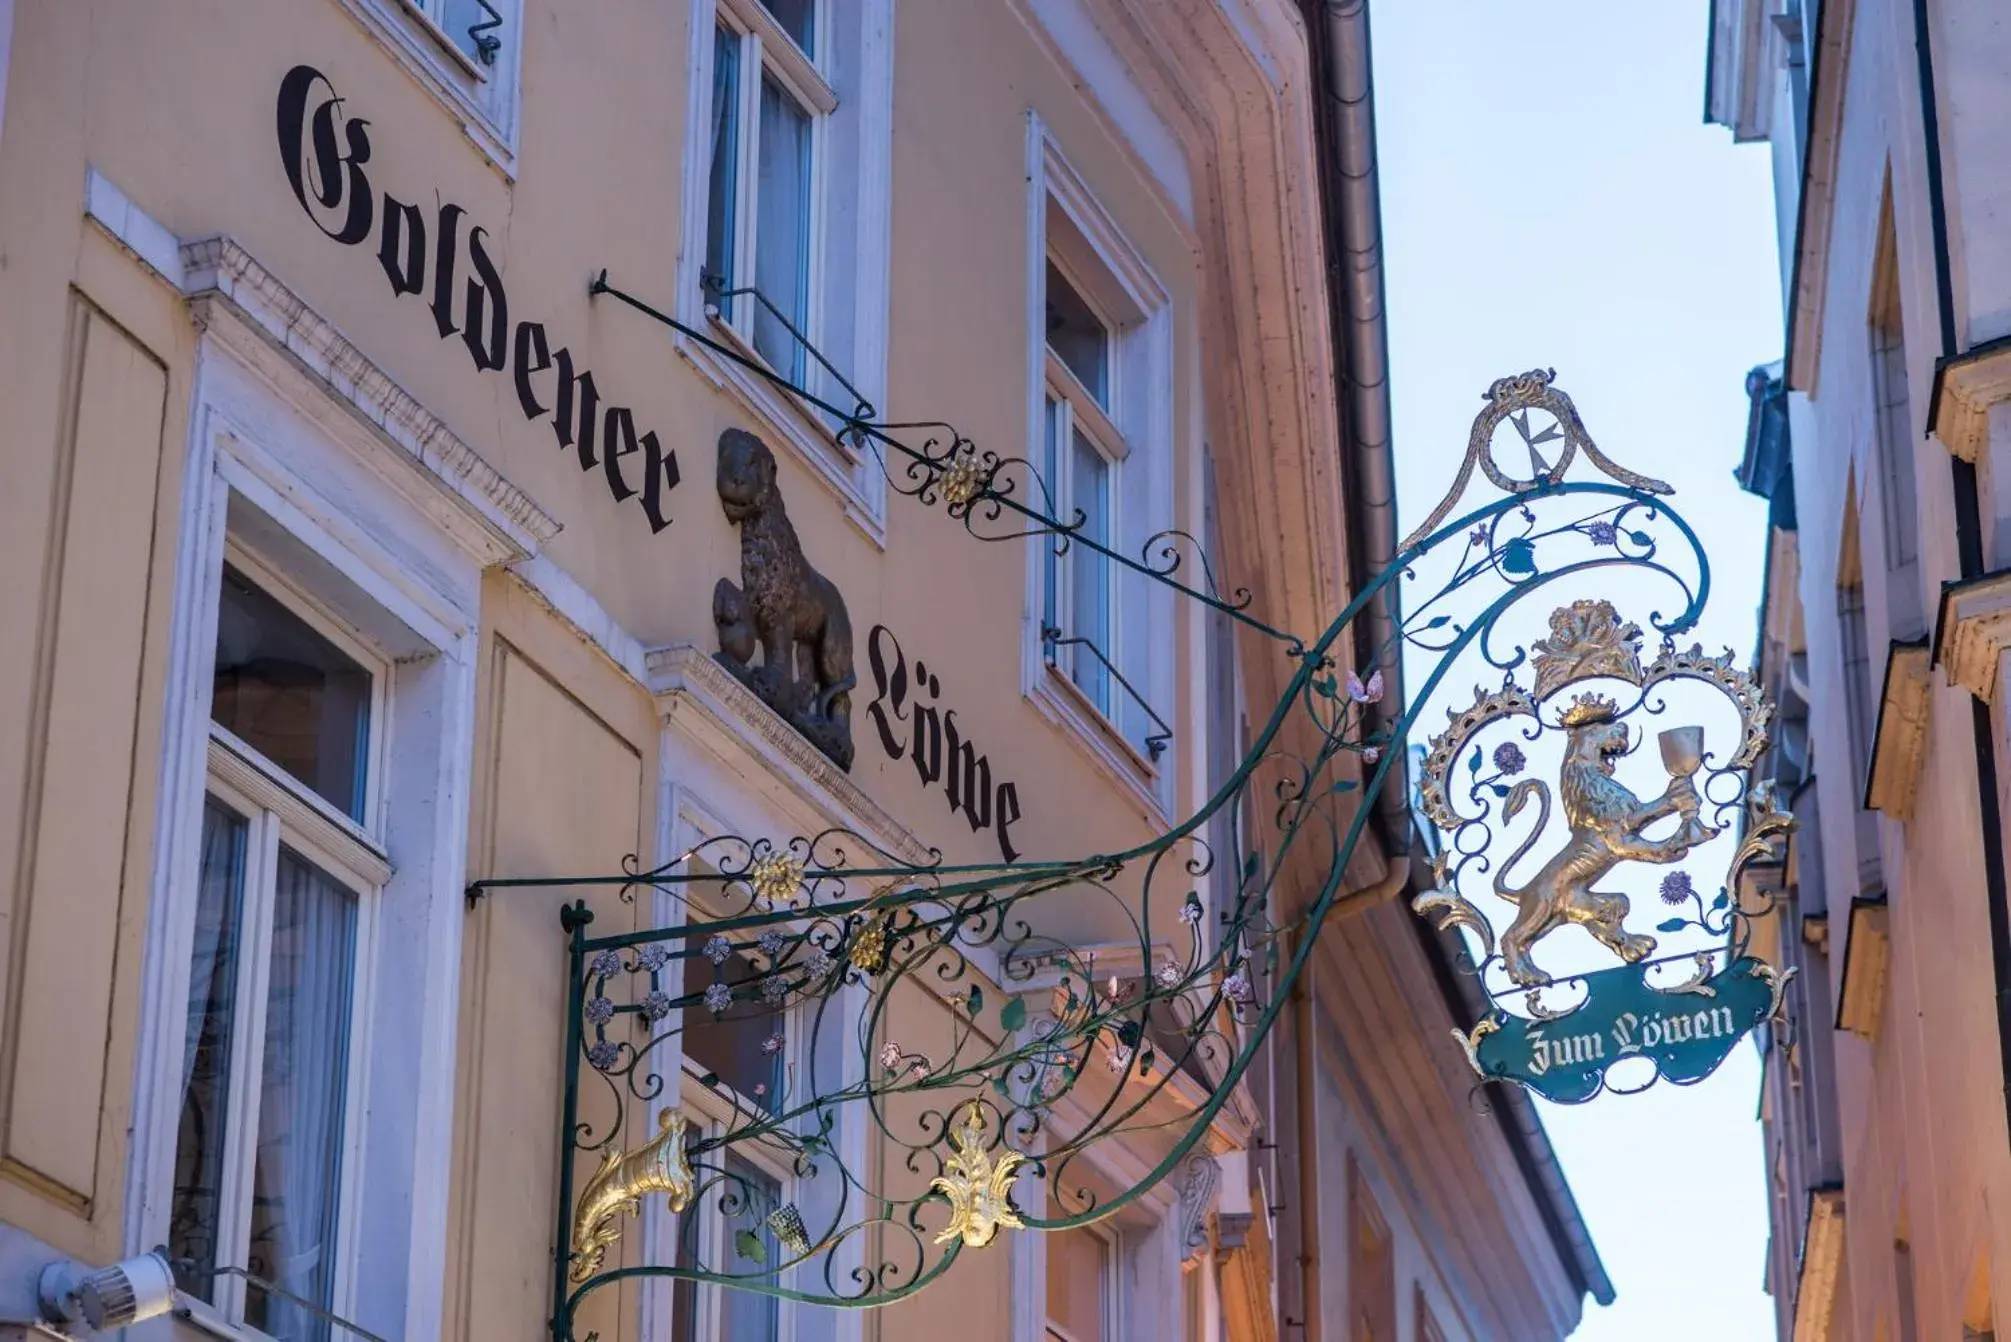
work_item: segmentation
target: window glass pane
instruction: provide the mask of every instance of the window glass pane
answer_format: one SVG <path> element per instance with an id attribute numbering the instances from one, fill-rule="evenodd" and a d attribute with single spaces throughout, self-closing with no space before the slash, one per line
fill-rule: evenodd
<path id="1" fill-rule="evenodd" d="M 811 151 L 811 118 L 774 80 L 763 78 L 761 89 L 758 140 L 758 203 L 755 250 L 755 285 L 781 315 L 757 306 L 753 340 L 757 349 L 774 369 L 801 384 L 804 356 L 800 340 L 790 332 L 783 319 L 799 332 L 805 331 L 809 290 L 809 242 Z"/>
<path id="2" fill-rule="evenodd" d="M 783 1252 L 765 1218 L 781 1204 L 781 1184 L 741 1158 L 728 1154 L 723 1163 L 727 1175 L 717 1202 L 727 1218 L 724 1271 L 773 1282 L 776 1274 L 759 1271 L 764 1263 L 771 1266 L 781 1262 Z M 719 1292 L 723 1322 L 719 1335 L 723 1342 L 772 1342 L 779 1337 L 779 1303 L 775 1298 L 752 1292 L 728 1289 Z M 760 1246 L 761 1258 L 748 1257 L 742 1232 L 751 1233 Z"/>
<path id="3" fill-rule="evenodd" d="M 739 72 L 742 38 L 721 26 L 715 32 L 711 113 L 711 153 L 704 280 L 716 292 L 733 287 L 736 231 L 738 216 Z"/>
<path id="4" fill-rule="evenodd" d="M 1049 1233 L 1045 1239 L 1047 1266 L 1047 1313 L 1050 1335 L 1063 1335 L 1071 1342 L 1099 1342 L 1106 1334 L 1108 1280 L 1110 1273 L 1110 1245 L 1092 1231 L 1079 1228 Z"/>
<path id="5" fill-rule="evenodd" d="M 762 0 L 763 6 L 806 54 L 814 57 L 814 27 L 816 0 Z"/>
<path id="6" fill-rule="evenodd" d="M 685 993 L 696 996 L 716 981 L 731 985 L 736 995 L 732 1007 L 716 1018 L 702 1003 L 686 1007 L 684 1014 L 684 1052 L 699 1068 L 712 1073 L 749 1103 L 769 1109 L 778 1101 L 783 1079 L 783 1053 L 777 1039 L 781 1036 L 785 1015 L 761 1002 L 758 985 L 764 976 L 749 957 L 735 951 L 716 968 L 701 954 L 685 959 Z"/>
<path id="7" fill-rule="evenodd" d="M 495 44 L 503 35 L 496 0 L 442 0 L 441 27 L 460 49 L 472 59 L 484 64 L 493 63 L 494 46 L 490 45 L 490 54 L 484 55 L 484 43 Z"/>
<path id="8" fill-rule="evenodd" d="M 181 1289 L 206 1300 L 213 1300 L 212 1274 L 218 1260 L 219 1204 L 227 1129 L 230 1061 L 239 960 L 239 932 L 248 823 L 212 798 L 205 803 L 197 884 L 195 930 L 187 1002 L 182 1091 L 167 1244 Z"/>
<path id="9" fill-rule="evenodd" d="M 1108 330 L 1081 295 L 1051 261 L 1046 266 L 1045 320 L 1047 345 L 1101 405 L 1108 406 Z"/>
<path id="10" fill-rule="evenodd" d="M 248 1271 L 295 1295 L 328 1307 L 334 1279 L 348 1038 L 357 910 L 352 894 L 294 852 L 281 849 L 275 886 Z M 330 1324 L 296 1305 L 253 1286 L 247 1292 L 246 1321 L 274 1336 L 301 1342 L 323 1342 L 330 1337 Z"/>
<path id="11" fill-rule="evenodd" d="M 1070 550 L 1072 636 L 1089 640 L 1107 658 L 1112 657 L 1110 594 L 1110 562 L 1107 557 L 1082 545 Z M 1073 508 L 1087 517 L 1079 536 L 1108 546 L 1110 538 L 1110 463 L 1080 431 L 1072 435 L 1070 466 Z M 1110 676 L 1103 663 L 1086 648 L 1078 644 L 1068 649 L 1073 655 L 1071 677 L 1098 708 L 1108 713 L 1110 706 Z"/>
<path id="12" fill-rule="evenodd" d="M 1061 402 L 1049 396 L 1045 406 L 1043 476 L 1054 496 L 1043 505 L 1059 518 L 1063 510 L 1060 444 L 1064 431 L 1064 408 Z M 1061 628 L 1060 600 L 1060 572 L 1063 556 L 1057 554 L 1051 541 L 1044 540 L 1042 552 L 1043 580 L 1043 629 Z M 1047 659 L 1051 664 L 1057 660 L 1057 652 L 1050 643 L 1043 647 Z"/>
<path id="13" fill-rule="evenodd" d="M 363 820 L 371 677 L 365 669 L 281 603 L 226 564 L 222 578 L 215 655 L 212 718 L 352 819 Z"/>

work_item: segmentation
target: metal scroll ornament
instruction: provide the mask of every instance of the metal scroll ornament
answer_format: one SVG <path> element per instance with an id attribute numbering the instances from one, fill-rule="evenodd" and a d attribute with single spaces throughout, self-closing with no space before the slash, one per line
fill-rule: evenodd
<path id="1" fill-rule="evenodd" d="M 1209 799 L 1181 823 L 1130 846 L 1052 858 L 954 864 L 839 829 L 781 839 L 718 834 L 652 867 L 632 859 L 617 874 L 490 880 L 478 885 L 565 887 L 569 969 L 553 1342 L 582 1342 L 597 1294 L 620 1282 L 664 1278 L 842 1308 L 876 1308 L 929 1288 L 965 1253 L 991 1253 L 1006 1235 L 1064 1230 L 1113 1217 L 1257 1121 L 1246 1075 L 1292 995 L 1328 919 L 1361 897 L 1357 852 L 1383 789 L 1404 787 L 1418 715 L 1476 666 L 1482 683 L 1417 760 L 1416 806 L 1438 837 L 1418 911 L 1461 939 L 1490 1006 L 1457 1040 L 1482 1079 L 1515 1081 L 1559 1100 L 1706 1076 L 1778 1003 L 1782 982 L 1746 945 L 1768 883 L 1743 876 L 1776 855 L 1790 822 L 1746 775 L 1765 747 L 1770 710 L 1733 658 L 1678 643 L 1700 619 L 1710 583 L 1705 551 L 1657 482 L 1624 471 L 1595 448 L 1569 401 L 1540 370 L 1491 386 L 1453 491 L 1385 570 L 1368 576 L 1323 631 L 1289 631 L 1250 612 L 1247 592 L 1173 552 L 1126 558 L 1054 514 L 1032 463 L 988 456 L 948 426 L 914 426 L 920 444 L 841 406 L 830 412 L 881 455 L 900 491 L 961 521 L 974 538 L 1061 549 L 1081 545 L 1242 625 L 1250 648 L 1269 647 L 1283 691 L 1228 777 L 1191 780 Z M 625 1219 L 663 1193 L 662 1231 L 610 1260 Z M 594 892 L 632 901 L 627 931 L 594 929 Z M 1355 622 L 1367 609 L 1402 611 L 1388 640 L 1368 647 Z M 1397 709 L 1379 703 L 1401 658 L 1414 698 Z M 1495 491 L 1461 500 L 1477 474 Z"/>

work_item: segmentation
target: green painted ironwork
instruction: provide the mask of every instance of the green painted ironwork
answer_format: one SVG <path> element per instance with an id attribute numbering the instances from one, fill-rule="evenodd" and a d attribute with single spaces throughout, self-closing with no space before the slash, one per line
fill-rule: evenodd
<path id="1" fill-rule="evenodd" d="M 1488 1017 L 1474 1046 L 1476 1069 L 1488 1078 L 1516 1082 L 1557 1103 L 1582 1103 L 1609 1089 L 1608 1072 L 1631 1059 L 1649 1065 L 1644 1085 L 1659 1080 L 1691 1085 L 1712 1075 L 1742 1037 L 1771 1017 L 1778 1006 L 1776 988 L 1763 961 L 1741 956 L 1721 970 L 1675 991 L 1650 982 L 1648 966 L 1625 966 L 1582 975 L 1587 996 L 1581 1007 L 1552 1019 L 1537 1019 L 1496 1011 Z"/>
<path id="2" fill-rule="evenodd" d="M 1193 814 L 1147 841 L 1113 851 L 1010 864 L 909 862 L 846 829 L 782 839 L 718 835 L 654 868 L 630 860 L 614 875 L 480 880 L 470 890 L 564 889 L 569 973 L 552 1338 L 570 1342 L 582 1303 L 621 1281 L 683 1279 L 827 1307 L 877 1308 L 927 1288 L 964 1253 L 944 1190 L 959 1129 L 975 1113 L 988 1153 L 1024 1156 L 1012 1208 L 1028 1230 L 1051 1231 L 1099 1221 L 1138 1201 L 1197 1151 L 1257 1057 L 1331 918 L 1361 898 L 1346 876 L 1382 788 L 1402 785 L 1405 741 L 1449 675 L 1474 669 L 1512 686 L 1531 655 L 1499 635 L 1504 614 L 1551 588 L 1576 594 L 1619 572 L 1662 585 L 1664 604 L 1645 618 L 1665 643 L 1695 627 L 1709 590 L 1709 563 L 1695 532 L 1648 485 L 1562 478 L 1569 454 L 1551 472 L 1430 529 L 1364 582 L 1321 634 L 1304 640 L 1260 620 L 1175 572 L 1179 566 L 1108 557 L 1274 638 L 1290 668 L 1283 692 L 1237 767 Z M 1595 1032 L 1613 1052 L 1623 1017 L 1637 1017 L 1642 1056 L 1679 1084 L 1702 1079 L 1771 1008 L 1773 988 L 1746 969 L 1747 924 L 1765 911 L 1725 890 L 1692 921 L 1705 945 L 1655 964 L 1573 976 L 1587 997 L 1562 1020 L 1518 1000 L 1490 936 L 1466 942 L 1492 1009 L 1468 1041 L 1481 1082 L 1509 1078 L 1559 1099 L 1587 1099 L 1607 1083 L 1598 1055 L 1558 1054 L 1552 1042 Z M 716 1074 L 690 1078 L 722 1115 L 687 1135 L 692 1201 L 648 1262 L 575 1254 L 570 1225 L 580 1173 L 634 1150 L 687 1082 L 683 1036 L 703 1020 L 773 1031 L 774 1084 L 745 1095 Z M 1017 485 L 951 428 L 922 449 L 789 387 L 904 462 L 913 497 L 944 505 L 982 539 L 1037 537 L 1088 545 L 1073 526 L 1023 502 L 1044 492 L 1030 473 Z M 1411 653 L 1416 697 L 1387 725 L 1369 712 L 1377 696 L 1350 667 L 1356 619 L 1401 582 L 1406 613 L 1388 645 L 1367 650 L 1366 666 Z M 1442 882 L 1485 868 L 1501 798 L 1479 773 L 1440 857 Z M 650 902 L 643 929 L 596 936 L 585 893 L 612 888 Z M 1748 799 L 1743 770 L 1707 761 L 1700 786 L 1719 828 L 1738 822 Z M 899 1038 L 898 1018 L 922 995 L 944 1004 L 949 1020 L 932 1038 Z M 1657 976 L 1676 957 L 1692 960 L 1701 984 L 1684 994 Z M 1131 1175 L 1114 1181 L 1094 1153 L 1117 1141 L 1129 1149 Z M 1209 841 L 1218 815 L 1240 817 L 1236 852 L 1217 852 Z M 746 1174 L 751 1164 L 785 1173 L 783 1206 Z M 682 333 L 774 380 L 773 373 L 674 321 Z M 998 535 L 970 523 L 992 508 L 1019 523 Z M 959 459 L 991 463 L 944 496 Z M 1093 915 L 1116 941 L 1085 945 L 1080 930 Z M 1662 711 L 1646 691 L 1622 715 Z M 733 1233 L 696 1235 L 710 1217 Z"/>

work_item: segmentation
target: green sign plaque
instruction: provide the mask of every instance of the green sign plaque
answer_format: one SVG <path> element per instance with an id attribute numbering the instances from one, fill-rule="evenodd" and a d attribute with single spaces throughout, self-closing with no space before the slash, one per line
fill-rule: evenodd
<path id="1" fill-rule="evenodd" d="M 1494 1011 L 1469 1034 L 1456 1032 L 1478 1072 L 1486 1079 L 1515 1081 L 1557 1103 L 1577 1103 L 1592 1099 L 1604 1090 L 1607 1069 L 1627 1058 L 1646 1058 L 1663 1078 L 1681 1085 L 1702 1080 L 1724 1062 L 1739 1039 L 1773 1015 L 1784 982 L 1765 961 L 1741 956 L 1713 976 L 1703 968 L 1681 985 L 1663 989 L 1649 984 L 1645 966 L 1625 966 L 1582 975 L 1588 993 L 1582 1005 L 1552 1018 L 1530 1018 Z"/>

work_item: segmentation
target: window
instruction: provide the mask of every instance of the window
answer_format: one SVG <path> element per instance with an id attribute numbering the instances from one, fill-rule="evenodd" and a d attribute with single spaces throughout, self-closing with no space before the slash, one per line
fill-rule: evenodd
<path id="1" fill-rule="evenodd" d="M 1093 1228 L 1080 1227 L 1051 1233 L 1045 1237 L 1046 1267 L 1045 1337 L 1051 1342 L 1113 1342 L 1120 1334 L 1115 1315 L 1114 1276 L 1117 1246 Z"/>
<path id="2" fill-rule="evenodd" d="M 1043 465 L 1057 519 L 1083 519 L 1077 534 L 1086 541 L 1112 549 L 1117 533 L 1113 479 L 1127 450 L 1109 415 L 1111 328 L 1051 260 L 1045 270 L 1047 381 Z M 1120 716 L 1109 666 L 1117 660 L 1114 619 L 1116 564 L 1087 545 L 1072 545 L 1061 554 L 1051 545 L 1044 548 L 1043 641 L 1048 662 L 1066 676 L 1106 720 Z"/>
<path id="3" fill-rule="evenodd" d="M 1039 504 L 1076 529 L 1065 545 L 1050 535 L 1030 539 L 1028 697 L 1089 750 L 1122 784 L 1160 813 L 1168 809 L 1170 781 L 1156 766 L 1171 739 L 1175 615 L 1170 594 L 1109 556 L 1140 554 L 1153 536 L 1173 526 L 1170 317 L 1166 292 L 1034 118 L 1030 123 L 1029 271 L 1030 441 L 1028 453 L 1047 489 Z M 1185 529 L 1201 530 L 1198 516 Z"/>
<path id="4" fill-rule="evenodd" d="M 769 961 L 751 942 L 745 946 L 693 947 L 684 961 L 684 993 L 701 994 L 714 982 L 732 985 L 741 994 L 727 1010 L 715 1015 L 698 1006 L 684 1009 L 681 1042 L 684 1070 L 681 1109 L 712 1134 L 783 1104 L 791 1071 L 790 1011 L 747 996 L 748 986 L 760 983 Z M 760 1275 L 761 1266 L 786 1264 L 791 1254 L 781 1244 L 768 1218 L 804 1193 L 781 1160 L 767 1161 L 757 1143 L 729 1149 L 716 1169 L 700 1173 L 700 1197 L 675 1222 L 674 1262 L 742 1275 Z M 775 1298 L 745 1291 L 709 1289 L 681 1279 L 671 1288 L 671 1336 L 674 1342 L 718 1339 L 722 1342 L 770 1342 L 781 1335 L 782 1303 Z M 716 875 L 716 870 L 694 859 L 693 868 Z M 714 916 L 692 909 L 691 916 Z"/>
<path id="5" fill-rule="evenodd" d="M 1349 1222 L 1350 1342 L 1396 1342 L 1397 1303 L 1394 1264 L 1388 1229 L 1357 1164 L 1349 1163 Z"/>
<path id="6" fill-rule="evenodd" d="M 222 569 L 213 660 L 212 727 L 198 857 L 168 1243 L 181 1289 L 254 1328 L 287 1339 L 327 1339 L 331 1325 L 287 1296 L 334 1310 L 344 1264 L 340 1244 L 352 1107 L 348 1102 L 358 1034 L 355 985 L 362 929 L 389 869 L 368 828 L 381 667 L 351 636 L 289 596 L 247 556 L 235 555 Z"/>
<path id="7" fill-rule="evenodd" d="M 1848 747 L 1850 751 L 1858 850 L 1860 892 L 1883 890 L 1875 812 L 1863 808 L 1877 705 L 1870 661 L 1868 624 L 1858 539 L 1856 495 L 1854 487 L 1847 492 L 1844 555 L 1837 586 L 1838 637 L 1841 650 Z"/>
<path id="8" fill-rule="evenodd" d="M 718 318 L 745 338 L 772 368 L 799 385 L 805 384 L 808 361 L 803 342 L 810 340 L 812 239 L 815 222 L 815 142 L 823 137 L 819 122 L 837 108 L 837 96 L 816 63 L 816 0 L 748 0 L 721 5 L 714 32 L 710 114 L 707 227 L 701 283 Z"/>
<path id="9" fill-rule="evenodd" d="M 410 74 L 463 123 L 471 139 L 505 172 L 514 174 L 515 162 L 522 0 L 340 0 L 402 63 Z"/>
<path id="10" fill-rule="evenodd" d="M 1873 439 L 1879 473 L 1888 596 L 1894 633 L 1905 638 L 1922 632 L 1918 564 L 1917 480 L 1896 251 L 1892 230 L 1889 186 L 1883 205 L 1869 329 L 1870 386 L 1873 397 Z"/>
<path id="11" fill-rule="evenodd" d="M 891 160 L 891 0 L 687 0 L 691 7 L 690 124 L 686 147 L 684 236 L 677 281 L 678 315 L 690 325 L 705 326 L 797 387 L 842 410 L 884 399 Z M 884 479 L 872 462 L 838 434 L 842 423 L 747 369 L 687 339 L 678 346 L 715 383 L 735 394 L 834 489 L 869 536 L 883 537 Z"/>

